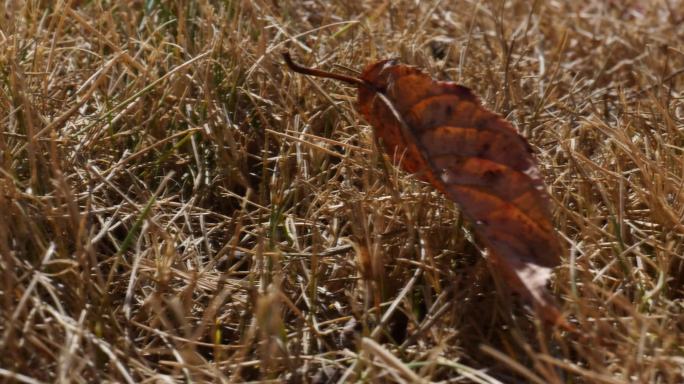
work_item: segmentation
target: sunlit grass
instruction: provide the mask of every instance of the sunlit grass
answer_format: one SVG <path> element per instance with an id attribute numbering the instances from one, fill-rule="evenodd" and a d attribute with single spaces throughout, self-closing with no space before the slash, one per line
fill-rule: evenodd
<path id="1" fill-rule="evenodd" d="M 684 305 L 682 299 L 684 241 L 684 36 L 682 2 L 552 2 L 276 1 L 172 2 L 95 2 L 4 2 L 0 8 L 0 127 L 0 377 L 22 382 L 181 381 L 401 382 L 438 381 L 489 383 L 676 383 L 684 381 Z M 455 205 L 423 183 L 397 169 L 376 145 L 372 130 L 354 109 L 355 89 L 339 82 L 294 75 L 281 62 L 284 48 L 304 64 L 349 74 L 378 59 L 392 57 L 419 66 L 436 78 L 453 80 L 473 89 L 488 107 L 506 116 L 532 144 L 555 203 L 554 220 L 567 251 L 550 288 L 579 334 L 570 334 L 542 323 L 509 292 L 482 256 L 482 248 Z"/>

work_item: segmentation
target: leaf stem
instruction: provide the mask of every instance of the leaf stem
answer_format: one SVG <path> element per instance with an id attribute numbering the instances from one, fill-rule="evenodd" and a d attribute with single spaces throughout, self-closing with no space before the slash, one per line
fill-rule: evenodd
<path id="1" fill-rule="evenodd" d="M 362 79 L 355 77 L 334 73 L 321 70 L 313 68 L 305 67 L 294 62 L 290 56 L 289 52 L 285 51 L 282 55 L 288 67 L 292 70 L 296 72 L 308 75 L 319 77 L 329 78 L 342 81 L 347 83 L 356 85 L 360 87 L 370 87 L 372 86 Z"/>

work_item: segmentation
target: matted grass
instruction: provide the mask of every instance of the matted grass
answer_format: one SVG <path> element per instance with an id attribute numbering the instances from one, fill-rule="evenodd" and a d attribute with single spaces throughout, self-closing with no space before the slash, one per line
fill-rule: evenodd
<path id="1" fill-rule="evenodd" d="M 640 1 L 267 1 L 110 2 L 94 1 L 5 1 L 0 8 L 0 382 L 231 382 L 256 381 L 323 382 L 628 383 L 684 383 L 684 101 L 684 5 L 680 0 Z M 423 183 L 397 169 L 377 147 L 371 129 L 354 110 L 355 90 L 345 84 L 289 73 L 279 56 L 285 48 L 304 64 L 349 74 L 380 58 L 393 57 L 421 67 L 438 79 L 451 79 L 472 88 L 490 108 L 508 117 L 530 141 L 556 204 L 554 219 L 567 250 L 550 288 L 579 334 L 571 334 L 542 324 L 487 266 L 481 247 L 455 205 Z"/>

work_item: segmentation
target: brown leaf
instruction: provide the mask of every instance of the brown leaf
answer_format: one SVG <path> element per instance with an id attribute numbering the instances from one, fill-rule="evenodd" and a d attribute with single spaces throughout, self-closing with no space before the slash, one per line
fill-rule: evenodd
<path id="1" fill-rule="evenodd" d="M 405 170 L 430 183 L 458 204 L 489 251 L 491 263 L 497 267 L 510 286 L 533 302 L 541 316 L 552 322 L 568 326 L 560 315 L 545 287 L 552 269 L 560 263 L 561 248 L 551 221 L 549 210 L 549 197 L 527 142 L 514 127 L 500 116 L 484 108 L 479 100 L 468 88 L 449 82 L 436 81 L 416 68 L 400 64 L 393 60 L 380 61 L 367 66 L 359 79 L 301 67 L 295 64 L 286 55 L 286 60 L 292 69 L 303 73 L 334 78 L 355 84 L 358 88 L 358 109 L 371 125 L 390 156 Z"/>

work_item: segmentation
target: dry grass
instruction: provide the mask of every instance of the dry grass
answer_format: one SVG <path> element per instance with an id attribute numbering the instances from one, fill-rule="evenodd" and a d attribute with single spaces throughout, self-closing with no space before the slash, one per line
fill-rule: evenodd
<path id="1" fill-rule="evenodd" d="M 186 2 L 16 1 L 0 4 L 0 382 L 158 382 L 193 381 L 388 382 L 439 381 L 489 383 L 684 383 L 684 101 L 684 5 L 680 0 L 638 1 L 367 1 L 190 1 Z M 307 78 L 286 71 L 279 56 L 284 47 L 306 64 L 343 72 L 392 55 L 424 68 L 436 78 L 452 79 L 474 89 L 491 108 L 507 116 L 533 144 L 556 204 L 555 222 L 567 247 L 564 264 L 556 270 L 552 289 L 580 336 L 544 326 L 500 284 L 456 207 L 430 187 L 397 170 L 376 148 L 371 130 L 354 110 L 355 89 L 333 81 Z"/>

